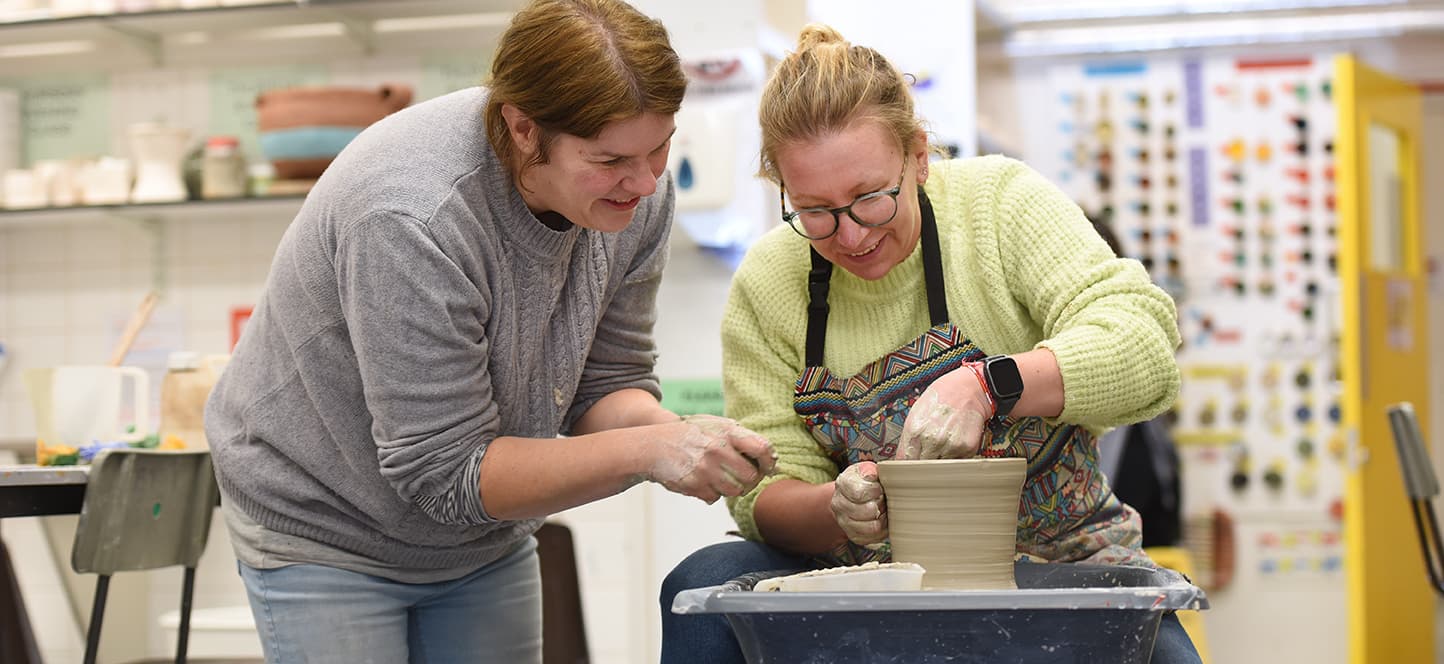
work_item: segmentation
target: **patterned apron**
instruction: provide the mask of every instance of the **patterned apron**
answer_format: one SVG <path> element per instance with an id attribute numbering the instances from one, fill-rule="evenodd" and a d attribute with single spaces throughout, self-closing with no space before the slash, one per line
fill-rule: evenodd
<path id="1" fill-rule="evenodd" d="M 987 355 L 949 322 L 937 230 L 933 210 L 924 192 L 918 190 L 922 220 L 921 237 L 927 297 L 932 327 L 913 341 L 864 367 L 857 375 L 840 379 L 822 365 L 832 264 L 813 249 L 809 285 L 806 368 L 796 381 L 793 407 L 817 442 L 841 470 L 856 462 L 886 460 L 896 455 L 906 417 L 915 401 L 934 380 L 968 362 L 981 361 Z M 1098 468 L 1096 438 L 1083 427 L 1063 424 L 1051 425 L 1039 417 L 1010 417 L 991 421 L 979 454 L 985 457 L 1020 457 L 1028 459 L 1027 476 L 1022 490 L 1018 514 L 1017 551 L 1027 557 L 1047 561 L 1081 561 L 1114 564 L 1151 564 L 1139 549 L 1141 535 L 1137 514 L 1114 496 Z M 820 559 L 824 565 L 850 565 L 892 557 L 886 543 L 876 551 L 848 542 Z"/>

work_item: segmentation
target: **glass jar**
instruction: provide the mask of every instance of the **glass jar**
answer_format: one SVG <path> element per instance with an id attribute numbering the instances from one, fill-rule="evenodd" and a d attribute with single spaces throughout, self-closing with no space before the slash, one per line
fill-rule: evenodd
<path id="1" fill-rule="evenodd" d="M 246 161 L 240 153 L 238 139 L 233 136 L 212 136 L 207 140 L 202 160 L 202 181 L 201 194 L 204 199 L 238 198 L 246 195 L 248 178 Z"/>

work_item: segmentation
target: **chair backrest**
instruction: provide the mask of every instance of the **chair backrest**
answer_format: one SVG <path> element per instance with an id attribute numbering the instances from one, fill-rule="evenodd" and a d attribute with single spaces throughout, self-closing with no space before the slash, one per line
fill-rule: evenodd
<path id="1" fill-rule="evenodd" d="M 1388 415 L 1405 483 L 1406 492 L 1411 499 L 1431 499 L 1440 493 L 1440 486 L 1425 444 L 1424 439 L 1411 403 L 1403 402 L 1388 408 Z"/>
<path id="2" fill-rule="evenodd" d="M 205 547 L 212 515 L 219 496 L 209 451 L 165 451 L 119 448 L 100 452 L 93 460 L 72 552 L 72 567 L 76 572 L 106 574 L 179 565 L 195 567 Z"/>

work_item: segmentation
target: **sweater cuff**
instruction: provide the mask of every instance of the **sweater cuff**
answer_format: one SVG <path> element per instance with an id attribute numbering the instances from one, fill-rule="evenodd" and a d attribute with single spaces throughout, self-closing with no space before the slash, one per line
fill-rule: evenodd
<path id="1" fill-rule="evenodd" d="M 1064 393 L 1064 406 L 1062 412 L 1050 421 L 1084 424 L 1109 424 L 1101 420 L 1112 420 L 1110 415 L 1131 409 L 1128 405 L 1146 401 L 1147 386 L 1130 385 L 1120 379 L 1119 367 L 1114 366 L 1115 357 L 1106 350 L 1114 344 L 1110 333 L 1097 327 L 1081 326 L 1066 330 L 1051 338 L 1039 342 L 1034 348 L 1046 348 L 1053 353 L 1059 367 Z"/>

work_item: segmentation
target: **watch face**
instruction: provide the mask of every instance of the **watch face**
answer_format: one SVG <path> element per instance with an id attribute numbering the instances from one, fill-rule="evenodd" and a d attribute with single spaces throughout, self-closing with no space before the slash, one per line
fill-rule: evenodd
<path id="1" fill-rule="evenodd" d="M 989 380 L 996 396 L 1007 397 L 1020 395 L 1024 388 L 1022 380 L 1015 361 L 1009 357 L 1004 356 L 991 359 L 986 366 Z"/>

